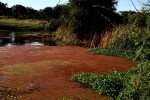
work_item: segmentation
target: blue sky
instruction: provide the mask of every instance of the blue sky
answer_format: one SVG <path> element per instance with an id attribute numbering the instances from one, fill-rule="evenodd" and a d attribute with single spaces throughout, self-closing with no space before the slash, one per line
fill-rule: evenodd
<path id="1" fill-rule="evenodd" d="M 0 0 L 1 2 L 9 4 L 8 5 L 8 7 L 10 7 L 16 4 L 20 4 L 26 7 L 29 6 L 27 7 L 31 7 L 38 10 L 41 9 L 45 8 L 46 7 L 52 7 L 56 6 L 56 4 L 60 1 L 58 0 Z M 130 0 L 118 0 L 119 2 L 118 1 L 117 11 L 124 11 L 131 10 L 135 10 L 135 9 L 132 4 Z M 133 1 L 135 4 L 138 10 L 139 9 L 140 11 L 141 5 L 142 3 L 146 3 L 148 1 L 146 0 L 133 0 Z M 66 3 L 69 1 L 67 0 L 60 0 L 61 2 L 59 3 L 63 4 L 61 3 Z"/>
<path id="2" fill-rule="evenodd" d="M 131 0 L 122 0 L 118 0 L 117 12 L 118 11 L 123 11 L 121 10 L 126 11 L 131 10 L 135 10 L 135 9 L 132 3 Z M 143 3 L 145 3 L 149 0 L 132 0 L 132 1 L 133 1 L 137 9 L 140 10 Z"/>

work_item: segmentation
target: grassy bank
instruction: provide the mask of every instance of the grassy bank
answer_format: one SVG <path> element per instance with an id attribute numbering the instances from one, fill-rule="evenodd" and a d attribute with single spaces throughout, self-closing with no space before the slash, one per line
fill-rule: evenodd
<path id="1" fill-rule="evenodd" d="M 42 30 L 46 27 L 44 26 L 48 23 L 36 20 L 22 20 L 12 19 L 2 18 L 4 19 L 0 19 L 0 29 L 5 29 L 9 30 L 7 29 L 14 30 L 25 30 L 23 29 L 32 30 Z"/>
<path id="2" fill-rule="evenodd" d="M 94 54 L 102 54 L 106 55 L 117 56 L 137 61 L 139 65 L 132 67 L 134 68 L 124 73 L 122 72 L 114 71 L 114 73 L 110 74 L 98 74 L 80 73 L 74 76 L 73 79 L 81 84 L 85 86 L 91 87 L 100 94 L 105 95 L 111 97 L 115 100 L 150 100 L 150 94 L 149 96 L 150 90 L 150 41 L 150 33 L 149 29 L 148 29 L 144 31 L 140 28 L 136 27 L 132 29 L 138 29 L 135 34 L 134 32 L 136 31 L 131 30 L 131 27 L 127 29 L 127 27 L 122 27 L 123 30 L 114 31 L 108 41 L 103 41 L 103 43 L 105 42 L 109 42 L 105 44 L 105 48 L 95 48 L 88 51 L 92 52 Z M 101 37 L 104 39 L 102 40 L 107 40 L 107 35 L 106 37 Z"/>

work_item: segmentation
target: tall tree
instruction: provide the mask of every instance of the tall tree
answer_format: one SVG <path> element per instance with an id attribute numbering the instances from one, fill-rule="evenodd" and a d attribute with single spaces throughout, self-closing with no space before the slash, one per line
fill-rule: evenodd
<path id="1" fill-rule="evenodd" d="M 27 14 L 26 9 L 27 8 L 21 5 L 15 5 L 11 7 L 12 9 L 13 15 L 15 18 L 24 19 L 25 19 Z"/>
<path id="2" fill-rule="evenodd" d="M 26 7 L 26 18 L 29 19 L 37 19 L 38 17 L 38 12 L 32 8 L 30 7 Z"/>
<path id="3" fill-rule="evenodd" d="M 53 8 L 51 7 L 46 7 L 45 9 L 44 7 L 43 13 L 45 17 L 45 20 L 49 21 L 52 17 L 53 15 Z"/>
<path id="4" fill-rule="evenodd" d="M 55 6 L 53 10 L 53 14 L 54 18 L 58 18 L 57 19 L 61 17 L 62 16 L 68 16 L 69 14 L 69 10 L 70 10 L 68 5 L 59 5 Z"/>
<path id="5" fill-rule="evenodd" d="M 150 0 L 147 0 L 147 3 L 144 3 L 142 7 L 142 11 L 145 13 L 148 13 L 149 15 L 150 11 Z"/>
<path id="6" fill-rule="evenodd" d="M 99 33 L 104 29 L 108 27 L 113 23 L 114 17 L 119 16 L 120 15 L 115 14 L 115 9 L 116 11 L 115 5 L 116 7 L 117 1 L 115 0 L 69 0 L 69 5 L 72 7 L 71 12 L 72 19 L 70 25 L 71 29 L 77 34 L 80 39 L 85 38 L 88 36 L 92 35 L 92 33 Z"/>
<path id="7" fill-rule="evenodd" d="M 0 16 L 5 15 L 7 10 L 7 4 L 0 2 Z"/>

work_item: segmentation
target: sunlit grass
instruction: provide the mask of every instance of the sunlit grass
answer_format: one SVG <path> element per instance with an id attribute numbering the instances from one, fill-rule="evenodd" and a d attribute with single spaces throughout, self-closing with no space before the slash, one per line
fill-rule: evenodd
<path id="1" fill-rule="evenodd" d="M 44 23 L 38 20 L 24 20 L 10 19 L 0 19 L 0 28 L 3 29 L 25 29 L 36 30 L 40 30 L 44 29 L 44 28 L 47 23 L 42 24 Z"/>

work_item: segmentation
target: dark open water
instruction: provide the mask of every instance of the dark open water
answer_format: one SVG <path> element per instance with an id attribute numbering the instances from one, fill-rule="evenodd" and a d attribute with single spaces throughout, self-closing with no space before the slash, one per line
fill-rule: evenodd
<path id="1" fill-rule="evenodd" d="M 7 46 L 22 45 L 44 45 L 44 43 L 43 43 L 41 38 L 40 37 L 32 36 L 34 33 L 34 35 L 39 33 L 40 32 L 27 31 L 29 30 L 22 31 L 18 31 L 4 30 L 0 30 L 0 46 Z"/>

